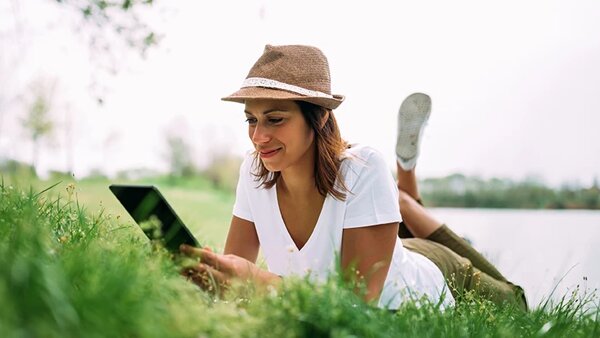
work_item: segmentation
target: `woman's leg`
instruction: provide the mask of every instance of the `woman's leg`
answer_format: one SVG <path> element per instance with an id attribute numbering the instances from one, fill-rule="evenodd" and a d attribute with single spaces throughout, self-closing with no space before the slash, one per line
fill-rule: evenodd
<path id="1" fill-rule="evenodd" d="M 415 169 L 419 153 L 419 149 L 424 129 L 431 112 L 431 99 L 427 94 L 415 93 L 406 98 L 402 103 L 398 113 L 398 126 L 396 146 L 397 166 L 397 184 L 399 191 L 399 199 L 400 209 L 403 221 L 400 225 L 399 234 L 400 238 L 409 238 L 413 237 L 429 239 L 446 246 L 458 254 L 472 261 L 475 267 L 497 279 L 505 281 L 506 279 L 480 254 L 465 241 L 440 222 L 434 219 L 421 204 Z"/>
<path id="2" fill-rule="evenodd" d="M 461 295 L 464 290 L 477 290 L 485 297 L 497 303 L 505 301 L 513 302 L 527 310 L 527 305 L 522 288 L 507 281 L 494 266 L 461 237 L 457 235 L 445 225 L 433 218 L 422 205 L 417 182 L 415 168 L 419 153 L 420 140 L 431 111 L 431 101 L 428 95 L 416 93 L 407 97 L 401 105 L 398 116 L 398 129 L 396 146 L 397 164 L 397 183 L 399 191 L 399 199 L 400 209 L 403 220 L 400 224 L 399 236 L 407 248 L 420 253 L 432 260 L 440 269 L 452 285 L 454 279 L 453 293 L 458 290 Z"/>
<path id="3" fill-rule="evenodd" d="M 403 221 L 403 222 L 411 233 L 418 238 L 427 238 L 441 227 L 442 223 L 433 218 L 419 202 L 409 194 L 403 190 L 400 190 L 399 195 L 399 199 L 400 209 Z"/>
<path id="4" fill-rule="evenodd" d="M 401 214 L 403 210 L 403 195 L 407 194 L 419 203 L 421 203 L 421 201 L 418 189 L 417 182 L 414 169 L 409 171 L 403 171 L 399 164 L 397 162 L 397 183 L 400 194 L 399 199 Z M 398 234 L 400 238 L 411 238 L 415 237 L 415 233 L 414 235 L 403 220 L 400 224 Z"/>
<path id="5" fill-rule="evenodd" d="M 527 303 L 524 294 L 523 289 L 505 280 L 499 280 L 491 276 L 475 267 L 470 260 L 459 255 L 445 246 L 427 239 L 413 238 L 403 240 L 404 246 L 409 250 L 420 254 L 426 257 L 438 267 L 447 281 L 450 291 L 456 300 L 460 301 L 470 292 L 474 292 L 482 297 L 491 301 L 497 304 L 510 304 L 527 311 Z"/>
<path id="6" fill-rule="evenodd" d="M 497 268 L 460 236 L 453 232 L 450 228 L 434 219 L 423 206 L 406 193 L 401 193 L 400 199 L 402 216 L 406 225 L 417 238 L 407 238 L 402 240 L 404 245 L 407 249 L 421 253 L 435 263 L 440 269 L 448 281 L 455 296 L 464 294 L 464 291 L 474 290 L 486 298 L 498 304 L 505 302 L 514 304 L 527 311 L 527 302 L 522 288 L 510 282 L 499 272 Z"/>
<path id="7" fill-rule="evenodd" d="M 454 233 L 450 228 L 433 218 L 425 208 L 414 199 L 406 193 L 400 192 L 400 208 L 402 217 L 406 225 L 412 234 L 416 237 L 430 240 L 443 245 L 447 247 L 459 255 L 470 260 L 474 267 L 496 279 L 502 281 L 506 281 L 506 279 L 489 261 L 461 237 Z"/>
<path id="8" fill-rule="evenodd" d="M 416 176 L 415 168 L 407 171 L 402 169 L 400 165 L 397 162 L 397 185 L 399 190 L 406 193 L 415 200 L 420 201 L 421 199 L 419 192 L 418 187 Z"/>
<path id="9" fill-rule="evenodd" d="M 408 195 L 420 203 L 420 198 L 415 173 L 415 168 L 419 153 L 420 139 L 423 133 L 424 127 L 429 117 L 431 110 L 431 100 L 428 95 L 420 93 L 414 93 L 406 98 L 402 103 L 398 115 L 398 124 L 396 146 L 397 168 L 397 182 L 399 191 Z M 398 234 L 400 238 L 404 238 L 421 237 L 411 231 L 405 222 L 401 222 Z"/>
<path id="10" fill-rule="evenodd" d="M 502 281 L 507 281 L 505 277 L 498 271 L 496 267 L 492 264 L 481 254 L 476 250 L 466 241 L 455 233 L 448 227 L 446 225 L 442 225 L 441 227 L 427 237 L 427 239 L 441 244 L 447 247 L 459 255 L 468 259 L 472 262 L 473 266 L 489 275 L 493 278 Z"/>

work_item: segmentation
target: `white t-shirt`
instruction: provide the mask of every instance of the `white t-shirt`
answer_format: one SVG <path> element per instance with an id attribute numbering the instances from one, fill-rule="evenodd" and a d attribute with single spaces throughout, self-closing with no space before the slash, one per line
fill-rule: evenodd
<path id="1" fill-rule="evenodd" d="M 241 166 L 233 213 L 236 216 L 254 223 L 263 254 L 270 272 L 283 276 L 303 276 L 308 275 L 315 280 L 322 280 L 335 270 L 336 262 L 341 251 L 343 229 L 377 225 L 401 221 L 398 200 L 398 190 L 391 173 L 381 155 L 372 148 L 363 146 L 354 146 L 345 152 L 346 159 L 342 162 L 341 176 L 350 192 L 346 194 L 346 201 L 341 201 L 327 194 L 316 225 L 311 235 L 303 247 L 299 251 L 288 231 L 280 213 L 275 186 L 269 189 L 261 188 L 252 173 L 257 172 L 253 156 L 249 153 Z M 404 300 L 426 296 L 435 302 L 439 301 L 441 296 L 445 295 L 443 303 L 446 307 L 455 303 L 447 287 L 441 271 L 427 258 L 404 248 L 400 240 L 396 240 L 393 258 L 379 301 L 379 307 L 397 309 Z"/>

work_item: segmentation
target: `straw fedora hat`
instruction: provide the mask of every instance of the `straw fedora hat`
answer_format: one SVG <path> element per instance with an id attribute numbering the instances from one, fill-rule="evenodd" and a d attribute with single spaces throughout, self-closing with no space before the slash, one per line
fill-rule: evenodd
<path id="1" fill-rule="evenodd" d="M 331 94 L 330 73 L 327 58 L 317 47 L 299 45 L 275 46 L 266 45 L 263 53 L 251 69 L 242 85 L 240 90 L 222 99 L 222 100 L 243 103 L 248 99 L 255 99 L 262 98 L 288 100 L 297 100 L 309 102 L 330 109 L 334 109 L 342 103 L 344 96 Z"/>

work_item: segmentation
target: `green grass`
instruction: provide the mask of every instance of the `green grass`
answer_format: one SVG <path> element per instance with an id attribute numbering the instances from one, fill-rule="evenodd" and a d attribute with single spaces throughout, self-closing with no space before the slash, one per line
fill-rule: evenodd
<path id="1" fill-rule="evenodd" d="M 168 177 L 158 177 L 132 181 L 97 179 L 88 179 L 80 181 L 76 181 L 67 176 L 56 178 L 50 181 L 42 181 L 35 179 L 29 179 L 24 182 L 23 178 L 12 177 L 6 180 L 16 186 L 30 186 L 39 191 L 60 181 L 58 186 L 50 190 L 47 195 L 51 198 L 60 195 L 67 196 L 66 186 L 72 183 L 75 187 L 72 199 L 85 206 L 89 215 L 98 215 L 102 213 L 108 217 L 117 218 L 120 223 L 134 224 L 133 220 L 107 187 L 111 184 L 152 184 L 157 186 L 183 221 L 189 228 L 202 245 L 208 245 L 214 248 L 218 248 L 224 243 L 231 218 L 231 213 L 234 201 L 234 192 L 223 191 L 212 188 L 209 181 L 200 177 L 189 179 L 172 180 Z"/>
<path id="2" fill-rule="evenodd" d="M 455 308 L 443 311 L 428 303 L 418 307 L 410 303 L 394 313 L 367 305 L 335 276 L 325 283 L 316 285 L 306 280 L 288 279 L 280 290 L 264 294 L 255 293 L 248 286 L 237 289 L 218 299 L 200 290 L 178 275 L 178 269 L 163 250 L 150 244 L 132 222 L 116 215 L 125 213 L 112 199 L 104 181 L 76 183 L 77 199 L 65 191 L 67 181 L 40 195 L 43 185 L 31 190 L 0 184 L 0 337 L 340 337 L 379 337 L 402 336 L 427 337 L 462 337 L 479 336 L 502 337 L 526 336 L 539 337 L 596 337 L 600 335 L 599 312 L 594 296 L 566 295 L 561 302 L 524 313 L 508 307 L 499 307 L 474 297 L 469 298 Z M 222 243 L 229 219 L 233 200 L 231 194 L 213 190 L 199 180 L 190 186 L 168 186 L 163 190 L 176 209 L 197 234 L 216 232 L 210 240 L 217 244 Z"/>

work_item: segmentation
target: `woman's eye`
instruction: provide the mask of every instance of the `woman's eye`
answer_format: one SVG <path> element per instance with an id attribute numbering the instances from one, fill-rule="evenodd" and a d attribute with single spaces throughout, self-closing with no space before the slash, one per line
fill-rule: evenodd
<path id="1" fill-rule="evenodd" d="M 272 124 L 277 124 L 283 121 L 283 118 L 270 118 L 269 121 Z"/>
<path id="2" fill-rule="evenodd" d="M 251 125 L 256 123 L 256 119 L 254 118 L 247 118 L 246 121 L 248 124 L 252 124 Z"/>

